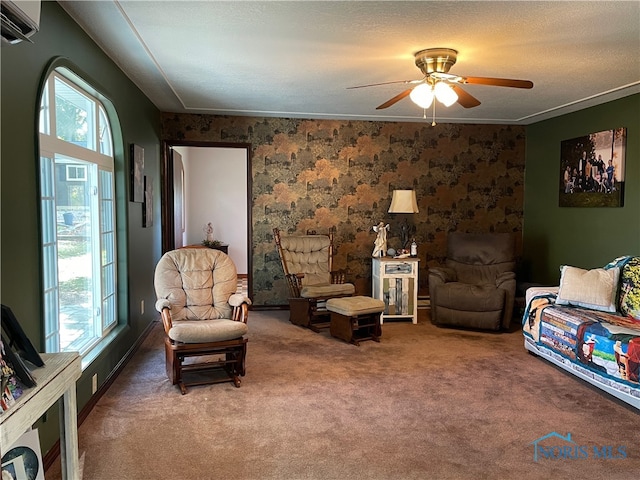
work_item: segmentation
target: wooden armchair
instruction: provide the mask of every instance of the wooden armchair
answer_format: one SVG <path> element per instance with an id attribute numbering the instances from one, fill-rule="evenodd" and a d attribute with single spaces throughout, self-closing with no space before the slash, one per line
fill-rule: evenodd
<path id="1" fill-rule="evenodd" d="M 236 387 L 240 386 L 240 377 L 245 375 L 246 340 L 249 298 L 237 292 L 237 274 L 235 265 L 229 257 L 221 251 L 207 248 L 182 248 L 165 253 L 156 266 L 154 281 L 157 299 L 156 308 L 161 314 L 165 333 L 166 372 L 173 385 L 178 384 L 182 393 L 186 394 L 186 386 L 232 381 Z"/>
<path id="2" fill-rule="evenodd" d="M 332 270 L 333 257 L 333 229 L 327 236 L 310 232 L 305 235 L 298 235 L 282 236 L 278 228 L 273 228 L 274 239 L 281 261 L 284 273 L 289 289 L 290 321 L 294 324 L 307 327 L 317 332 L 321 329 L 329 326 L 330 314 L 326 309 L 326 299 L 348 296 L 355 294 L 354 284 L 346 283 L 345 272 Z"/>

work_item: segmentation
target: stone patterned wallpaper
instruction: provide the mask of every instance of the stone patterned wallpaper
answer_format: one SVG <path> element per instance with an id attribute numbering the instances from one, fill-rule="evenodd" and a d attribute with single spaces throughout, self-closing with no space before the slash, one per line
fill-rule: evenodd
<path id="1" fill-rule="evenodd" d="M 406 216 L 415 227 L 420 261 L 419 281 L 421 291 L 427 291 L 427 268 L 442 263 L 446 253 L 446 236 L 451 231 L 480 232 L 516 232 L 520 254 L 523 211 L 525 153 L 525 127 L 497 125 L 443 124 L 432 127 L 428 122 L 408 123 L 244 117 L 165 113 L 162 117 L 163 140 L 251 143 L 252 147 L 253 301 L 256 306 L 287 305 L 288 291 L 273 239 L 272 230 L 275 226 L 285 233 L 303 233 L 308 229 L 324 232 L 336 226 L 335 268 L 345 268 L 358 294 L 370 295 L 371 255 L 376 234 L 371 227 L 381 221 L 390 224 L 389 247 L 399 247 L 399 224 L 402 216 L 387 213 L 393 189 L 415 189 L 420 213 Z"/>

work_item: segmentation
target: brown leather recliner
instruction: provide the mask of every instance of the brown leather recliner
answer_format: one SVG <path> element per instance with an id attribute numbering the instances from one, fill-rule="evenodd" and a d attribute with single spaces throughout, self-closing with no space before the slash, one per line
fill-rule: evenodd
<path id="1" fill-rule="evenodd" d="M 430 268 L 428 275 L 432 322 L 438 325 L 464 327 L 491 330 L 508 329 L 512 318 L 516 284 L 515 267 L 515 249 L 514 236 L 508 233 L 473 234 L 455 233 L 449 234 L 446 267 Z"/>

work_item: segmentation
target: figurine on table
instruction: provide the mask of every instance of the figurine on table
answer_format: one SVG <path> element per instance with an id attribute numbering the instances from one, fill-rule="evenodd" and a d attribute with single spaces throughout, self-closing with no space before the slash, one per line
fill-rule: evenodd
<path id="1" fill-rule="evenodd" d="M 206 235 L 206 241 L 211 242 L 215 241 L 214 240 L 213 231 L 213 227 L 211 222 L 209 222 L 203 229 L 203 230 Z"/>
<path id="2" fill-rule="evenodd" d="M 375 232 L 377 232 L 377 236 L 374 242 L 374 249 L 372 255 L 374 257 L 380 257 L 385 256 L 387 249 L 387 232 L 389 229 L 389 224 L 384 225 L 384 222 L 379 222 L 379 224 L 372 227 Z"/>

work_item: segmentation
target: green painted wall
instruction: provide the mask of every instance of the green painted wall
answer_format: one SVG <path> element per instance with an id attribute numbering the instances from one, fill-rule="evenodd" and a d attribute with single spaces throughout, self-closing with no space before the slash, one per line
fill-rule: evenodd
<path id="1" fill-rule="evenodd" d="M 559 280 L 559 266 L 565 264 L 586 268 L 601 267 L 617 256 L 629 254 L 640 255 L 640 93 L 528 126 L 526 132 L 526 155 L 523 248 L 528 280 L 538 283 L 558 285 Z M 627 132 L 624 206 L 612 208 L 559 208 L 560 143 L 565 140 L 617 127 L 627 127 Z"/>
<path id="2" fill-rule="evenodd" d="M 114 105 L 120 121 L 121 133 L 115 140 L 117 187 L 117 197 L 122 200 L 118 215 L 120 240 L 119 290 L 121 299 L 125 299 L 120 318 L 127 326 L 108 350 L 87 368 L 77 386 L 78 404 L 81 409 L 91 397 L 91 378 L 96 372 L 101 385 L 156 316 L 154 308 L 153 269 L 161 253 L 160 232 L 160 199 L 157 193 L 154 207 L 155 215 L 154 228 L 142 228 L 142 204 L 127 202 L 129 143 L 135 143 L 145 148 L 145 174 L 151 177 L 159 193 L 160 127 L 158 110 L 68 16 L 56 2 L 42 2 L 41 29 L 33 38 L 34 44 L 3 45 L 1 53 L 1 284 L 1 302 L 10 306 L 33 343 L 42 351 L 42 339 L 38 193 L 37 158 L 37 105 L 41 83 L 51 61 L 60 55 L 76 65 L 88 80 L 101 89 Z M 44 453 L 58 437 L 57 409 L 52 408 L 48 420 L 39 426 Z M 145 314 L 140 316 L 140 300 L 146 303 Z"/>

